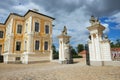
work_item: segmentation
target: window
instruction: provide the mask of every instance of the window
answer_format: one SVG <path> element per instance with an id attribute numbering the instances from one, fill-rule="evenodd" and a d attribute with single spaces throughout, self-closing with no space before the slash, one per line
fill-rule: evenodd
<path id="1" fill-rule="evenodd" d="M 22 31 L 22 25 L 18 25 L 17 28 L 17 33 L 20 33 L 21 35 Z"/>
<path id="2" fill-rule="evenodd" d="M 21 46 L 21 42 L 16 42 L 16 51 L 20 51 Z"/>
<path id="3" fill-rule="evenodd" d="M 16 61 L 20 61 L 20 57 L 16 57 Z"/>
<path id="4" fill-rule="evenodd" d="M 49 26 L 47 24 L 45 27 L 45 33 L 48 34 L 49 34 Z"/>
<path id="5" fill-rule="evenodd" d="M 0 32 L 0 38 L 3 38 L 3 33 L 5 32 L 1 31 Z"/>
<path id="6" fill-rule="evenodd" d="M 39 32 L 39 23 L 37 22 L 35 22 L 35 32 Z"/>
<path id="7" fill-rule="evenodd" d="M 48 43 L 49 42 L 45 41 L 44 46 L 44 50 L 48 50 Z"/>
<path id="8" fill-rule="evenodd" d="M 0 56 L 2 52 L 2 45 L 0 45 Z"/>
<path id="9" fill-rule="evenodd" d="M 36 40 L 35 43 L 35 50 L 39 50 L 39 40 Z"/>

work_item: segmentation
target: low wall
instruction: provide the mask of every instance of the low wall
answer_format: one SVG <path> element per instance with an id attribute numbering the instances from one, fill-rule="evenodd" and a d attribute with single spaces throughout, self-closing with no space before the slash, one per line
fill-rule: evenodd
<path id="1" fill-rule="evenodd" d="M 48 53 L 25 53 L 21 54 L 5 54 L 3 55 L 4 59 L 4 63 L 21 63 L 25 64 L 39 62 L 46 62 L 50 61 L 50 54 Z"/>
<path id="2" fill-rule="evenodd" d="M 22 62 L 21 58 L 21 54 L 5 54 L 3 55 L 4 61 L 4 63 L 21 63 Z"/>
<path id="3" fill-rule="evenodd" d="M 45 53 L 41 54 L 29 54 L 28 57 L 28 63 L 32 63 L 41 62 L 46 62 L 50 61 L 50 55 L 48 53 Z"/>

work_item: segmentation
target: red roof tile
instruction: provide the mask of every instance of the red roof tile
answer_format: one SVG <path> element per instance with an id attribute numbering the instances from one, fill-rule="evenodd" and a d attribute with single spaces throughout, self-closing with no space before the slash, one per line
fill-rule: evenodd
<path id="1" fill-rule="evenodd" d="M 111 51 L 120 51 L 120 48 L 111 48 Z"/>

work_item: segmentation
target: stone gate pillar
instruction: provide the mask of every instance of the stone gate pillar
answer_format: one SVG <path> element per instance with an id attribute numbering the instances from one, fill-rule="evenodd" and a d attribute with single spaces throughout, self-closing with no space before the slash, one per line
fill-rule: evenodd
<path id="1" fill-rule="evenodd" d="M 93 16 L 91 16 L 90 22 L 91 24 L 92 25 L 86 28 L 90 31 L 90 40 L 88 41 L 89 47 L 90 61 L 90 65 L 95 65 L 99 66 L 108 64 L 111 60 L 111 56 L 110 43 L 109 39 L 104 36 L 103 32 L 105 29 L 105 27 L 99 23 L 101 22 L 97 21 L 99 20 L 97 19 Z"/>
<path id="2" fill-rule="evenodd" d="M 68 36 L 67 33 L 67 29 L 64 25 L 64 30 L 63 30 L 61 35 L 58 36 L 59 40 L 59 62 L 63 64 L 68 64 L 73 62 L 72 56 L 70 55 L 72 55 L 70 51 L 70 46 L 69 41 L 70 43 L 69 39 L 70 41 L 71 36 Z"/>

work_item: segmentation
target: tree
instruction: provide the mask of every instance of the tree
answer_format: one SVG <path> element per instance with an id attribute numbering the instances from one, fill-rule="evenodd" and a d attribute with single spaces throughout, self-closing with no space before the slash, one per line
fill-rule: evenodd
<path id="1" fill-rule="evenodd" d="M 56 52 L 56 48 L 54 44 L 52 45 L 53 53 L 54 55 Z"/>
<path id="2" fill-rule="evenodd" d="M 53 51 L 53 59 L 58 59 L 59 57 L 59 53 L 56 49 L 55 45 L 53 43 L 52 47 Z"/>
<path id="3" fill-rule="evenodd" d="M 77 55 L 77 53 L 75 49 L 71 46 L 70 48 L 71 50 L 72 55 Z"/>
<path id="4" fill-rule="evenodd" d="M 120 39 L 117 39 L 116 42 L 116 47 L 120 47 Z"/>
<path id="5" fill-rule="evenodd" d="M 110 43 L 111 48 L 120 48 L 120 39 L 116 39 L 116 41 L 115 42 L 112 42 Z M 116 43 L 115 42 L 116 42 Z"/>
<path id="6" fill-rule="evenodd" d="M 115 45 L 112 41 L 110 44 L 111 48 L 115 48 Z"/>
<path id="7" fill-rule="evenodd" d="M 84 50 L 84 45 L 83 44 L 78 44 L 77 49 L 77 51 L 78 53 Z"/>

